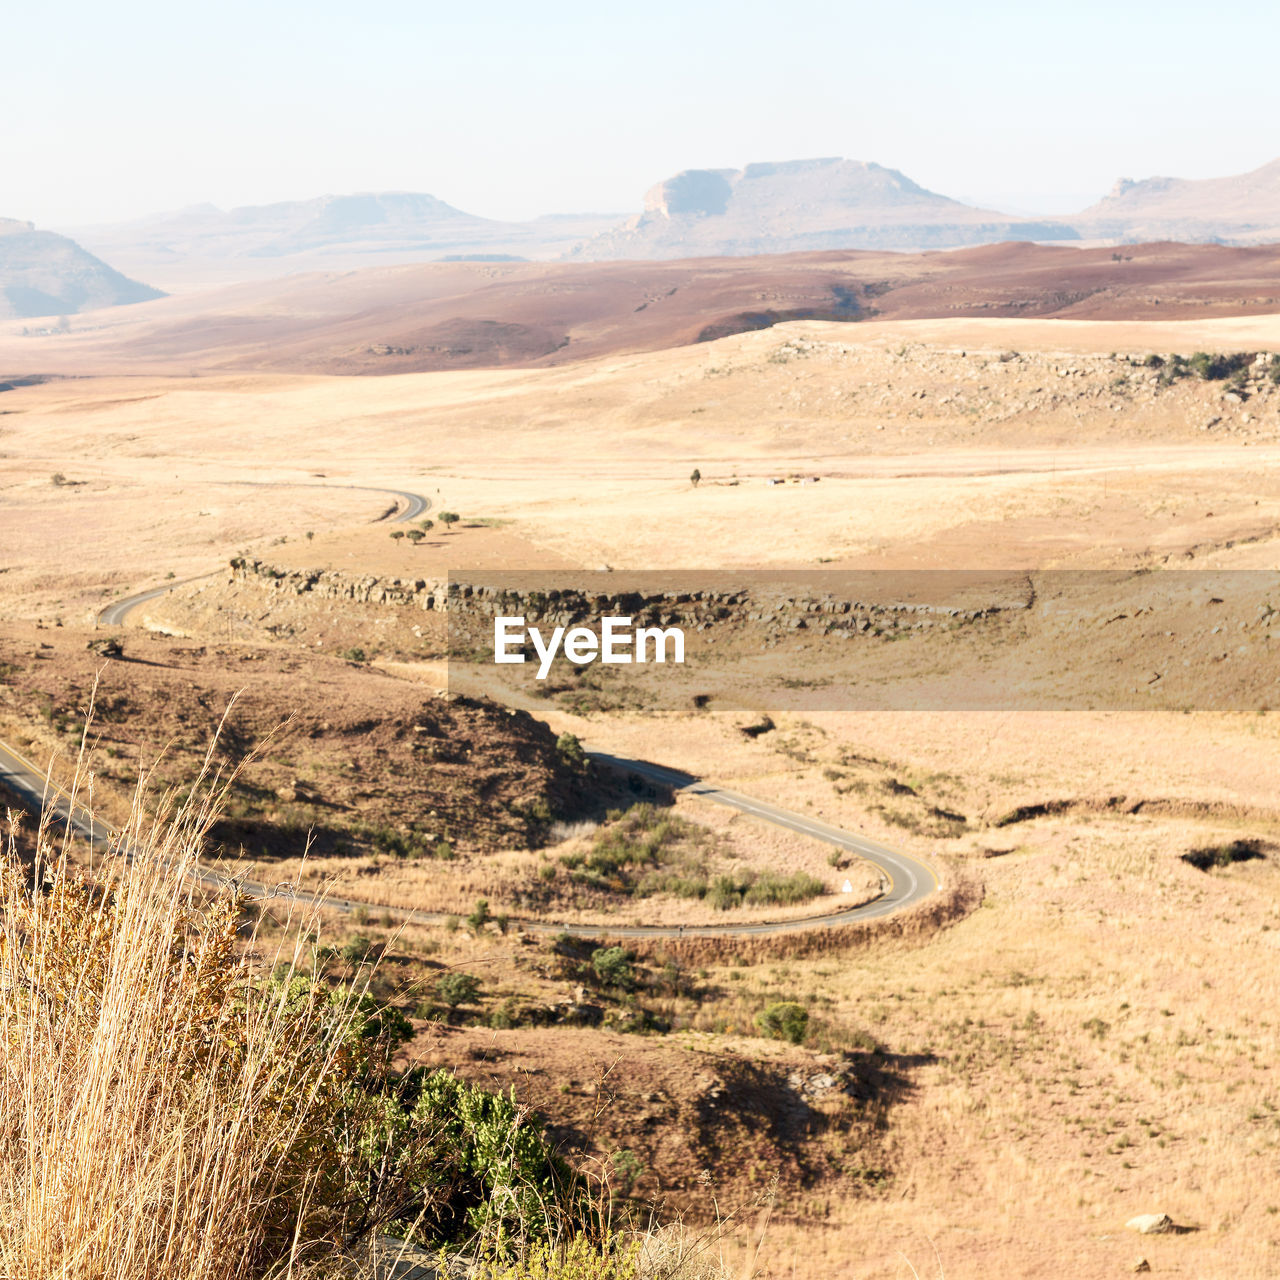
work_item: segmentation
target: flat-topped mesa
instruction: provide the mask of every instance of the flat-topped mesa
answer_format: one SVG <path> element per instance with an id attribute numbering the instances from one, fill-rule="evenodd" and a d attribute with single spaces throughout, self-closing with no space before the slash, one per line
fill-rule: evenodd
<path id="1" fill-rule="evenodd" d="M 642 213 L 579 244 L 570 255 L 578 260 L 653 259 L 851 249 L 931 249 L 1017 240 L 1075 240 L 1079 234 L 1065 223 L 1015 217 L 996 211 L 973 207 L 923 187 L 899 171 L 876 163 L 830 157 L 749 164 L 742 169 L 686 169 L 652 186 L 645 194 Z"/>

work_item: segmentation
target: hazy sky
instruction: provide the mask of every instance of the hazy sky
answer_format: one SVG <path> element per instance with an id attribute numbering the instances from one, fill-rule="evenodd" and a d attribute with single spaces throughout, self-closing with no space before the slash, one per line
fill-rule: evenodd
<path id="1" fill-rule="evenodd" d="M 0 0 L 0 213 L 54 228 L 118 219 L 210 200 L 223 207 L 361 190 L 427 191 L 469 212 L 505 219 L 568 211 L 633 211 L 651 183 L 686 167 L 738 167 L 750 161 L 838 155 L 886 164 L 945 194 L 1015 211 L 1062 213 L 1092 203 L 1120 176 L 1215 176 L 1249 170 L 1280 155 L 1280 4 L 1260 2 L 987 3 L 665 0 L 455 3 L 341 0 L 67 0 L 46 4 Z"/>

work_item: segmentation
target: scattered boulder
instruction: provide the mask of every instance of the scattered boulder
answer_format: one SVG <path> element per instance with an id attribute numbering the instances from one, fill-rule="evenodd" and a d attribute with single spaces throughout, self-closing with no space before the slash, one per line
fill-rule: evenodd
<path id="1" fill-rule="evenodd" d="M 1134 1263 L 1131 1268 L 1132 1273 L 1147 1273 L 1151 1271 L 1151 1266 L 1147 1259 L 1140 1257 Z"/>
<path id="2" fill-rule="evenodd" d="M 1172 1232 L 1175 1228 L 1173 1221 L 1167 1214 L 1162 1213 L 1137 1215 L 1126 1223 L 1126 1228 L 1144 1234 L 1160 1234 Z"/>

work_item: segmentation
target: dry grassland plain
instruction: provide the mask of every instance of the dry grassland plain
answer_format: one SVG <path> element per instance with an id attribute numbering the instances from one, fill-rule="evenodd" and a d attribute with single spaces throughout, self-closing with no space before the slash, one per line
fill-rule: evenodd
<path id="1" fill-rule="evenodd" d="M 154 661 L 196 689 L 201 662 L 218 666 L 221 695 L 259 649 L 317 663 L 306 697 L 350 715 L 366 699 L 387 721 L 435 698 L 442 676 L 440 640 L 385 609 L 291 601 L 230 577 L 227 560 L 243 554 L 277 567 L 424 580 L 469 567 L 664 569 L 731 568 L 1280 568 L 1280 388 L 1251 363 L 1247 386 L 1190 377 L 1163 381 L 1148 354 L 1280 351 L 1280 319 L 1264 316 L 1171 323 L 1009 320 L 795 323 L 691 346 L 561 366 L 349 378 L 274 373 L 148 374 L 55 380 L 0 393 L 0 608 L 7 666 L 0 736 L 37 755 L 68 744 L 71 734 L 37 706 L 41 683 L 74 703 L 99 610 L 122 594 L 209 574 L 140 609 L 122 629 L 130 662 L 104 665 L 102 693 L 128 692 Z M 1280 728 L 1267 703 L 1246 711 L 809 711 L 778 716 L 773 731 L 748 738 L 749 713 L 578 713 L 549 699 L 535 714 L 590 746 L 687 770 L 934 860 L 942 878 L 979 886 L 973 911 L 937 931 L 868 933 L 814 955 L 728 948 L 685 959 L 693 978 L 653 1006 L 674 1029 L 661 1037 L 480 1023 L 421 1032 L 409 1051 L 521 1089 L 567 1130 L 582 1119 L 593 1071 L 619 1061 L 595 1149 L 638 1152 L 635 1192 L 706 1212 L 696 1149 L 669 1145 L 680 1116 L 707 1115 L 708 1079 L 736 1064 L 851 1055 L 865 1083 L 850 1112 L 818 1106 L 771 1117 L 770 1145 L 725 1146 L 711 1170 L 721 1202 L 748 1201 L 782 1171 L 761 1262 L 776 1277 L 1112 1277 L 1146 1257 L 1154 1274 L 1263 1280 L 1280 1271 L 1280 1098 L 1273 1076 L 1280 1040 L 1275 974 L 1280 935 Z M 574 998 L 571 979 L 514 962 L 526 944 L 494 929 L 394 934 L 376 908 L 406 904 L 465 914 L 476 896 L 518 915 L 517 888 L 591 847 L 590 825 L 537 849 L 459 841 L 456 860 L 415 862 L 370 850 L 316 864 L 373 908 L 363 934 L 483 975 L 483 1015 L 524 1002 Z M 830 894 L 843 876 L 819 849 L 683 797 L 675 810 L 751 864 L 816 875 Z M 420 493 L 464 520 L 415 544 L 389 537 L 388 496 L 345 485 Z M 804 1002 L 831 1042 L 793 1050 L 753 1035 L 755 1013 L 780 998 Z M 266 791 L 329 769 L 322 734 L 311 750 L 292 740 Z M 287 681 L 245 676 L 256 716 L 288 711 Z M 1239 657 L 1268 685 L 1280 642 L 1262 630 Z M 1123 1223 L 1141 1212 L 1168 1212 L 1185 1233 L 1139 1238 Z M 581 900 L 561 918 L 602 921 L 649 908 Z M 671 900 L 665 920 L 696 920 L 702 907 Z M 1215 856 L 1244 842 L 1258 857 Z"/>

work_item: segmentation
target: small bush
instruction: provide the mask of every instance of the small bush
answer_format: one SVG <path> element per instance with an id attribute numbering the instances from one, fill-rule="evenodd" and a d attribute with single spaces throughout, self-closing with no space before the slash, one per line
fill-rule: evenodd
<path id="1" fill-rule="evenodd" d="M 458 971 L 445 973 L 436 983 L 435 992 L 438 999 L 452 1011 L 462 1005 L 477 1003 L 481 987 L 480 980 L 473 975 Z"/>
<path id="2" fill-rule="evenodd" d="M 1235 863 L 1264 858 L 1264 841 L 1252 838 L 1247 839 L 1237 839 L 1223 844 L 1193 849 L 1182 855 L 1182 860 L 1203 871 L 1230 866 Z"/>
<path id="3" fill-rule="evenodd" d="M 599 948 L 593 951 L 591 959 L 592 965 L 597 977 L 603 984 L 630 991 L 635 985 L 635 975 L 631 963 L 631 954 L 619 945 L 607 948 Z"/>
<path id="4" fill-rule="evenodd" d="M 488 1018 L 488 1026 L 492 1029 L 510 1029 L 519 1025 L 521 1020 L 521 1012 L 514 998 L 508 997 L 501 1002 L 490 1014 Z"/>
<path id="5" fill-rule="evenodd" d="M 755 1022 L 760 1031 L 770 1038 L 783 1039 L 797 1045 L 803 1042 L 808 1028 L 809 1014 L 807 1009 L 795 1002 L 773 1002 L 756 1015 Z"/>
<path id="6" fill-rule="evenodd" d="M 586 761 L 586 756 L 580 740 L 575 734 L 566 731 L 560 734 L 556 743 L 556 751 L 564 762 L 576 768 L 582 767 Z"/>
<path id="7" fill-rule="evenodd" d="M 1222 354 L 1214 354 L 1201 351 L 1193 354 L 1186 363 L 1189 370 L 1204 380 L 1224 380 L 1239 372 L 1243 372 L 1252 361 L 1252 356 L 1246 353 Z"/>
<path id="8" fill-rule="evenodd" d="M 802 871 L 786 875 L 765 871 L 746 889 L 743 900 L 746 905 L 792 905 L 810 900 L 824 892 L 824 883 Z"/>
<path id="9" fill-rule="evenodd" d="M 707 893 L 706 900 L 715 910 L 728 910 L 742 905 L 744 895 L 750 886 L 750 877 L 723 874 L 715 877 Z"/>

